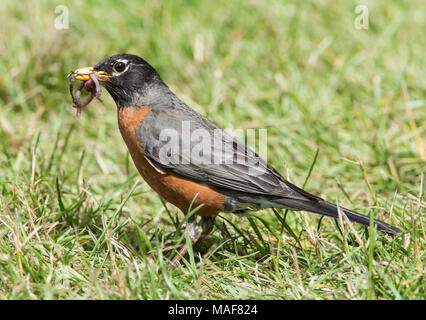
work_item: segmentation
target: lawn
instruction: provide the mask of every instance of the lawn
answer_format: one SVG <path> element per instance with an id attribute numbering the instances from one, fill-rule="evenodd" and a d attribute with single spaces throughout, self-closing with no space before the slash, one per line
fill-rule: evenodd
<path id="1" fill-rule="evenodd" d="M 20 1 L 6 0 L 1 3 L 0 24 L 0 299 L 425 299 L 426 205 L 424 198 L 426 163 L 426 36 L 426 16 L 423 1 L 259 1 L 255 0 L 217 1 Z M 137 54 L 149 61 L 160 73 L 164 80 L 183 101 L 226 129 L 267 129 L 267 160 L 292 182 L 326 199 L 398 226 L 404 233 L 389 236 L 369 228 L 304 212 L 261 210 L 250 217 L 222 214 L 215 220 L 219 228 L 175 268 L 170 268 L 169 262 L 186 239 L 182 213 L 172 205 L 163 203 L 138 174 L 118 130 L 115 103 L 104 90 L 102 103 L 95 100 L 77 120 L 69 95 L 67 73 L 77 68 L 93 65 L 105 57 L 122 52 Z M 368 27 L 359 29 L 359 14 L 355 9 L 361 2 L 368 6 Z M 57 28 L 60 23 L 64 7 L 69 15 L 68 29 Z"/>

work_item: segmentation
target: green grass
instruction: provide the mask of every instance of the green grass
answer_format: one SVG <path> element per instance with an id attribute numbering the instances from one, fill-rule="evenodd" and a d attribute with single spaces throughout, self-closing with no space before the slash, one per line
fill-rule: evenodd
<path id="1" fill-rule="evenodd" d="M 354 26 L 356 1 L 148 1 L 144 2 L 116 1 L 17 1 L 2 1 L 0 33 L 0 299 L 218 299 L 226 298 L 285 299 L 425 299 L 425 225 L 424 176 L 426 165 L 426 63 L 425 12 L 421 1 L 369 1 L 369 29 L 357 30 Z M 177 228 L 184 215 L 170 204 L 165 205 L 138 175 L 118 131 L 115 104 L 104 91 L 103 103 L 95 102 L 77 120 L 71 107 L 66 74 L 75 68 L 92 65 L 105 57 L 121 52 L 135 53 L 147 59 L 182 100 L 225 128 L 268 128 L 268 161 L 293 182 L 322 197 L 396 225 L 405 231 L 393 237 L 362 227 L 307 213 L 264 210 L 249 218 L 223 214 L 216 219 L 222 230 L 216 228 L 210 238 L 177 268 L 169 269 L 169 260 L 185 241 L 185 224 Z M 71 26 L 66 30 L 54 29 L 55 5 L 68 5 Z"/>

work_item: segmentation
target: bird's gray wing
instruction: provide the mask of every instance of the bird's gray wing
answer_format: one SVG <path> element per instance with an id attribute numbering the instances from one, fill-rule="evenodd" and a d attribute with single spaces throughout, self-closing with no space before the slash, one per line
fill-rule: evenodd
<path id="1" fill-rule="evenodd" d="M 153 108 L 139 125 L 135 132 L 139 142 L 143 145 L 145 156 L 157 167 L 168 170 L 181 176 L 221 190 L 226 193 L 233 193 L 250 194 L 259 196 L 317 200 L 319 198 L 310 194 L 288 182 L 272 167 L 252 150 L 235 139 L 209 120 L 188 107 L 180 106 L 174 108 Z"/>

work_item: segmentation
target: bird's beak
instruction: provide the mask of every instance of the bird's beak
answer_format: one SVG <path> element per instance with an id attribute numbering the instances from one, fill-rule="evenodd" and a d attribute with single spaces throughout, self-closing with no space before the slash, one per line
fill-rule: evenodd
<path id="1" fill-rule="evenodd" d="M 95 73 L 97 73 L 99 77 L 99 80 L 102 81 L 106 79 L 111 77 L 111 75 L 104 71 L 96 71 L 91 67 L 84 67 L 86 68 L 81 68 L 74 71 L 69 74 L 68 77 L 72 75 L 75 75 L 75 79 L 85 81 L 90 80 L 90 74 Z"/>

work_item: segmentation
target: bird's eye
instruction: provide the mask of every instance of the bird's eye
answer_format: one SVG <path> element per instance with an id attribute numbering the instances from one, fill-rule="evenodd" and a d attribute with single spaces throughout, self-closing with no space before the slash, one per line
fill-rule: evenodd
<path id="1" fill-rule="evenodd" d="M 113 65 L 113 67 L 114 71 L 118 73 L 120 73 L 124 71 L 126 67 L 126 64 L 124 62 L 120 61 L 119 61 L 117 62 Z"/>

